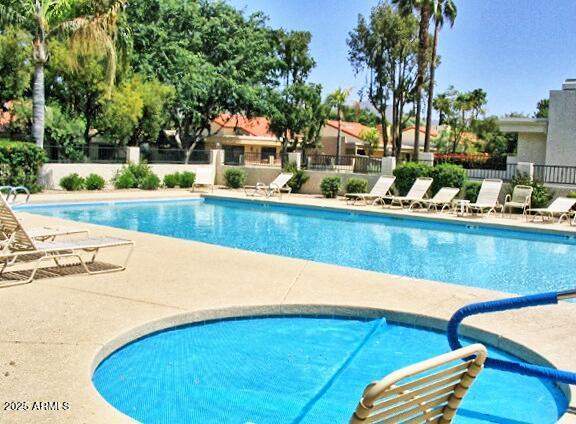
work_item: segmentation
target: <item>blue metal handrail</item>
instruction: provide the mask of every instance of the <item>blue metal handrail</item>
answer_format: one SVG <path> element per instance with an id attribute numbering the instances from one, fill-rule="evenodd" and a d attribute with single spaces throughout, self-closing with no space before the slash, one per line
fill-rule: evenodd
<path id="1" fill-rule="evenodd" d="M 453 314 L 448 324 L 447 331 L 448 342 L 453 350 L 461 348 L 462 346 L 458 337 L 458 330 L 461 323 L 467 316 L 544 305 L 556 304 L 561 300 L 572 298 L 576 298 L 576 289 L 567 291 L 546 293 L 472 304 L 461 308 Z M 529 376 L 551 380 L 568 384 L 576 385 L 576 373 L 567 371 L 558 370 L 553 368 L 492 358 L 486 358 L 485 367 L 516 373 Z"/>

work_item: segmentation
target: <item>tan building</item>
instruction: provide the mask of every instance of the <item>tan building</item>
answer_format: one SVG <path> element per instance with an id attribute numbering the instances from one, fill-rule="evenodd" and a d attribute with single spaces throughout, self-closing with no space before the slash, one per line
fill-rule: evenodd
<path id="1" fill-rule="evenodd" d="M 368 155 L 370 147 L 368 143 L 360 138 L 362 131 L 369 128 L 363 124 L 355 122 L 341 121 L 341 128 L 340 151 L 340 155 Z M 315 152 L 328 155 L 336 155 L 337 149 L 336 141 L 338 136 L 338 120 L 328 120 L 323 128 L 321 132 L 320 146 Z"/>
<path id="2" fill-rule="evenodd" d="M 206 149 L 215 149 L 217 148 L 225 150 L 225 158 L 235 162 L 241 155 L 245 163 L 268 163 L 271 161 L 280 162 L 281 142 L 269 131 L 269 120 L 264 117 L 246 118 L 240 115 L 230 115 L 224 114 L 214 120 L 211 127 L 211 135 L 205 138 L 205 145 Z"/>

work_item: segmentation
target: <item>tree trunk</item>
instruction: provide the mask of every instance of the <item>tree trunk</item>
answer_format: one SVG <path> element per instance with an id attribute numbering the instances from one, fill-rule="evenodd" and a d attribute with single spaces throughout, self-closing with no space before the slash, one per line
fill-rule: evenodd
<path id="1" fill-rule="evenodd" d="M 389 139 L 388 138 L 387 125 L 387 121 L 385 115 L 385 111 L 384 113 L 380 112 L 380 117 L 382 128 L 383 151 L 383 156 L 387 156 L 387 148 Z"/>
<path id="2" fill-rule="evenodd" d="M 438 43 L 438 38 L 439 34 L 440 24 L 439 20 L 436 20 L 435 25 L 432 49 L 430 68 L 430 75 L 428 91 L 428 102 L 427 109 L 426 128 L 424 146 L 424 151 L 429 153 L 430 149 L 430 141 L 432 121 L 433 98 L 434 92 L 435 75 L 436 61 L 436 55 Z"/>
<path id="3" fill-rule="evenodd" d="M 340 117 L 341 111 L 339 105 L 337 110 L 338 118 L 338 127 L 337 132 L 336 151 L 336 164 L 339 164 L 340 150 L 341 127 L 341 115 Z"/>
<path id="4" fill-rule="evenodd" d="M 37 62 L 35 66 L 33 89 L 33 113 L 32 134 L 37 146 L 43 149 L 44 141 L 45 117 L 45 98 L 44 75 L 44 63 Z"/>
<path id="5" fill-rule="evenodd" d="M 418 161 L 419 151 L 420 129 L 420 121 L 422 105 L 422 92 L 426 70 L 427 55 L 428 47 L 428 33 L 430 18 L 430 7 L 429 2 L 424 1 L 420 9 L 419 37 L 418 56 L 418 64 L 415 101 L 416 105 L 415 130 L 413 156 L 413 161 Z"/>

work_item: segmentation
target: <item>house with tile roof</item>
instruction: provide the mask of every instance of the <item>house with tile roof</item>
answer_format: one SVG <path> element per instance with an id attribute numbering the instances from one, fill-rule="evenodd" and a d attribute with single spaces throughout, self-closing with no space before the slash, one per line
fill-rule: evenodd
<path id="1" fill-rule="evenodd" d="M 259 117 L 247 118 L 241 115 L 222 114 L 212 122 L 210 135 L 205 138 L 205 149 L 223 149 L 225 152 L 225 158 L 237 158 L 242 155 L 246 163 L 251 163 L 255 164 L 259 163 L 280 162 L 281 146 L 281 142 L 277 138 L 269 129 L 269 120 L 265 117 Z"/>

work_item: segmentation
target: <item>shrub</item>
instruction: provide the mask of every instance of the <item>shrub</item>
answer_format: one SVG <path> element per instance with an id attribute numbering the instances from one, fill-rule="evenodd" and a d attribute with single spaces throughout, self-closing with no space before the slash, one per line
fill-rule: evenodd
<path id="1" fill-rule="evenodd" d="M 418 177 L 426 177 L 431 175 L 433 169 L 429 165 L 415 162 L 407 162 L 397 167 L 393 172 L 394 176 L 396 177 L 395 186 L 401 196 L 406 195 L 413 184 Z"/>
<path id="2" fill-rule="evenodd" d="M 101 190 L 104 188 L 105 184 L 105 179 L 100 176 L 96 174 L 93 173 L 87 176 L 85 180 L 85 188 L 88 190 Z"/>
<path id="3" fill-rule="evenodd" d="M 60 179 L 59 183 L 62 188 L 68 191 L 75 191 L 82 190 L 85 185 L 85 180 L 76 173 L 74 173 Z"/>
<path id="4" fill-rule="evenodd" d="M 576 191 L 572 191 L 568 193 L 567 196 L 569 198 L 576 198 Z"/>
<path id="5" fill-rule="evenodd" d="M 240 169 L 234 168 L 230 168 L 225 171 L 224 175 L 225 181 L 226 186 L 230 188 L 238 188 L 242 187 L 246 183 L 247 175 L 245 171 Z"/>
<path id="6" fill-rule="evenodd" d="M 466 183 L 468 179 L 467 173 L 463 166 L 446 163 L 437 165 L 432 168 L 430 176 L 434 179 L 433 183 L 431 187 L 432 195 L 436 194 L 442 187 L 452 187 L 461 189 Z"/>
<path id="7" fill-rule="evenodd" d="M 0 185 L 10 185 L 17 186 L 21 185 L 26 187 L 32 192 L 40 191 L 41 189 L 37 182 L 38 176 L 38 172 L 46 157 L 44 150 L 37 147 L 33 142 L 0 141 L 0 165 L 3 169 L 0 173 Z"/>
<path id="8" fill-rule="evenodd" d="M 163 181 L 165 187 L 169 188 L 173 188 L 179 185 L 180 181 L 180 174 L 177 172 L 173 174 L 168 174 L 164 176 Z"/>
<path id="9" fill-rule="evenodd" d="M 298 193 L 303 185 L 308 181 L 310 177 L 301 169 L 297 169 L 296 163 L 290 162 L 286 167 L 286 172 L 290 172 L 294 175 L 288 183 L 288 186 L 292 188 L 292 193 Z"/>
<path id="10" fill-rule="evenodd" d="M 478 196 L 479 190 L 480 192 L 481 183 L 479 182 L 469 182 L 465 184 L 464 189 L 464 199 L 473 202 L 475 202 Z"/>
<path id="11" fill-rule="evenodd" d="M 157 175 L 152 172 L 140 179 L 140 181 L 138 187 L 139 188 L 143 190 L 155 190 L 159 188 L 160 184 L 160 179 Z"/>
<path id="12" fill-rule="evenodd" d="M 355 178 L 351 178 L 346 181 L 345 191 L 348 193 L 366 193 L 368 190 L 368 182 L 366 179 Z"/>
<path id="13" fill-rule="evenodd" d="M 113 179 L 114 187 L 118 189 L 135 188 L 141 188 L 149 190 L 159 188 L 160 180 L 145 161 L 139 164 L 131 163 L 119 170 Z M 151 188 L 142 188 L 144 187 L 153 187 Z M 157 181 L 157 186 L 155 182 L 155 181 Z"/>
<path id="14" fill-rule="evenodd" d="M 321 190 L 324 196 L 328 198 L 335 198 L 340 190 L 341 186 L 341 178 L 337 176 L 330 176 L 324 178 L 321 183 Z"/>
<path id="15" fill-rule="evenodd" d="M 179 180 L 178 185 L 182 188 L 191 188 L 194 184 L 196 175 L 192 172 L 184 172 L 179 175 Z"/>
<path id="16" fill-rule="evenodd" d="M 136 187 L 137 183 L 135 178 L 133 174 L 125 169 L 117 172 L 117 173 L 113 179 L 113 184 L 116 189 L 127 189 Z"/>
<path id="17" fill-rule="evenodd" d="M 512 193 L 513 189 L 517 185 L 527 185 L 533 187 L 533 191 L 531 199 L 531 208 L 540 208 L 548 206 L 548 205 L 554 196 L 554 193 L 541 182 L 535 179 L 530 179 L 527 175 L 522 173 L 519 173 L 511 180 L 509 188 L 509 193 Z"/>

